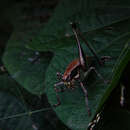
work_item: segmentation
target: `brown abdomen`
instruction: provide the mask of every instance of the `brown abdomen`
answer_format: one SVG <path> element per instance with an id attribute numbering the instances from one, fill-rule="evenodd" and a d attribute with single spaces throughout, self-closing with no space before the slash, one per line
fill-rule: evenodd
<path id="1" fill-rule="evenodd" d="M 66 79 L 69 78 L 70 74 L 71 76 L 73 71 L 74 74 L 74 72 L 77 73 L 77 69 L 81 66 L 80 65 L 79 59 L 76 59 L 72 61 L 67 67 L 65 71 L 62 79 L 64 80 L 68 80 Z M 92 57 L 90 57 L 86 56 L 86 60 L 88 64 L 91 62 Z M 74 77 L 70 77 L 72 78 Z"/>

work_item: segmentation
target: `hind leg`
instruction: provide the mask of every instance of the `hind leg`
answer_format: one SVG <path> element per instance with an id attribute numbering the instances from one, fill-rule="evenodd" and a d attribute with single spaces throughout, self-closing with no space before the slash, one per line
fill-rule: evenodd
<path id="1" fill-rule="evenodd" d="M 90 108 L 89 107 L 88 98 L 88 94 L 87 90 L 84 86 L 82 82 L 80 82 L 80 85 L 84 93 L 85 98 L 85 102 L 87 109 L 89 117 L 91 114 Z"/>

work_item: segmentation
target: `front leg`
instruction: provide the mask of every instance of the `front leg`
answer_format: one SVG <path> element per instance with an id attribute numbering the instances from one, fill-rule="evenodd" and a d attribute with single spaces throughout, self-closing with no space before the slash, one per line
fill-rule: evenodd
<path id="1" fill-rule="evenodd" d="M 101 56 L 100 60 L 102 63 L 103 64 L 108 61 L 112 59 L 110 56 Z"/>
<path id="2" fill-rule="evenodd" d="M 58 94 L 58 92 L 62 92 L 66 89 L 56 88 L 59 87 L 61 85 L 65 84 L 61 81 L 62 82 L 57 83 L 54 85 L 54 89 L 56 93 L 56 95 L 57 103 L 52 106 L 56 107 L 59 106 L 61 103 L 60 98 Z"/>

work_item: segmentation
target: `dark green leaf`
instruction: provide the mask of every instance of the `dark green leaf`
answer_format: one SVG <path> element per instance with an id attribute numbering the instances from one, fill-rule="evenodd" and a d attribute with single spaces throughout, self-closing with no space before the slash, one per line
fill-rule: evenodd
<path id="1" fill-rule="evenodd" d="M 56 108 L 55 110 L 59 117 L 66 125 L 75 130 L 78 129 L 83 130 L 87 128 L 88 124 L 91 120 L 97 111 L 101 106 L 109 95 L 105 93 L 110 93 L 110 89 L 114 88 L 115 85 L 118 81 L 122 71 L 124 68 L 126 64 L 123 59 L 127 56 L 128 57 L 128 44 L 125 43 L 128 39 L 130 35 L 129 33 L 121 35 L 117 38 L 113 38 L 111 42 L 111 43 L 106 42 L 108 43 L 100 44 L 104 45 L 102 49 L 102 46 L 98 46 L 98 49 L 100 53 L 101 51 L 100 55 L 108 55 L 112 57 L 111 61 L 107 62 L 103 67 L 98 68 L 98 71 L 102 74 L 105 79 L 110 81 L 111 84 L 105 85 L 103 81 L 97 77 L 95 75 L 94 83 L 91 79 L 91 81 L 88 86 L 89 102 L 89 108 L 90 106 L 92 112 L 92 116 L 89 118 L 84 100 L 84 96 L 83 93 L 80 88 L 78 88 L 73 91 L 69 90 L 63 93 L 59 94 L 61 99 L 62 105 Z M 65 69 L 75 56 L 74 54 L 77 54 L 76 51 L 73 51 L 75 47 L 67 47 L 65 51 L 65 49 L 61 49 L 60 51 L 56 50 L 55 56 L 52 60 L 51 64 L 50 64 L 46 73 L 46 80 L 47 92 L 48 98 L 51 104 L 55 104 L 57 102 L 56 99 L 56 95 L 54 89 L 54 84 L 58 81 L 56 76 L 56 72 L 58 71 L 62 73 L 64 73 Z M 115 70 L 118 66 L 119 68 L 120 69 L 118 77 L 115 79 L 112 77 L 115 76 Z M 118 58 L 121 52 L 124 54 L 120 56 L 122 59 Z M 120 67 L 121 63 L 125 65 Z M 126 62 L 128 62 L 128 58 L 127 59 L 125 58 Z M 105 37 L 108 38 L 108 36 Z"/>
<path id="2" fill-rule="evenodd" d="M 95 49 L 99 56 L 110 56 L 113 58 L 109 61 L 102 67 L 97 66 L 97 70 L 102 74 L 105 79 L 110 81 L 110 83 L 106 85 L 96 76 L 86 81 L 88 84 L 89 102 L 89 106 L 92 112 L 92 116 L 88 118 L 88 115 L 85 104 L 84 100 L 84 96 L 79 86 L 73 91 L 69 90 L 63 93 L 59 94 L 61 99 L 62 105 L 55 109 L 56 113 L 63 122 L 70 128 L 76 130 L 82 130 L 87 129 L 89 123 L 92 119 L 96 113 L 101 107 L 104 102 L 109 95 L 111 91 L 115 86 L 119 79 L 121 73 L 128 61 L 129 53 L 129 46 L 127 42 L 130 36 L 129 27 L 129 23 L 130 19 L 128 18 L 129 14 L 128 12 L 129 8 L 125 9 L 123 8 L 127 5 L 124 5 L 120 2 L 116 4 L 111 3 L 107 0 L 100 3 L 97 1 L 87 1 L 83 0 L 79 1 L 70 0 L 62 1 L 61 5 L 57 7 L 56 12 L 54 16 L 46 26 L 44 30 L 39 33 L 39 35 L 24 45 L 24 50 L 28 50 L 25 46 L 32 49 L 42 51 L 52 51 L 54 54 L 54 56 L 50 63 L 48 69 L 42 73 L 46 73 L 45 80 L 46 90 L 49 101 L 52 105 L 56 103 L 56 96 L 53 85 L 58 81 L 56 75 L 57 71 L 64 73 L 65 69 L 69 63 L 73 60 L 78 57 L 78 52 L 76 47 L 74 38 L 72 36 L 72 29 L 70 28 L 69 21 L 80 21 L 80 27 L 85 37 L 91 45 Z M 10 47 L 12 42 L 15 46 L 15 50 L 19 45 L 19 40 L 17 43 L 12 40 L 7 49 L 9 50 L 5 53 L 5 64 L 12 74 L 18 72 L 17 66 L 13 67 L 14 64 L 10 65 L 12 62 L 9 58 L 8 51 L 12 50 L 11 54 L 13 52 L 18 55 L 20 53 L 17 53 L 12 49 L 14 46 Z M 91 55 L 90 51 L 87 48 L 81 41 L 85 54 Z M 117 72 L 119 72 L 119 76 L 115 76 Z M 21 83 L 22 75 L 19 79 Z M 14 63 L 18 60 L 16 58 L 13 63 Z M 25 82 L 22 81 L 22 82 L 25 87 Z M 27 65 L 23 65 L 19 64 L 24 67 Z M 23 46 L 23 41 L 22 43 L 20 46 Z M 46 66 L 45 62 L 42 63 Z M 27 81 L 31 84 L 30 80 Z M 25 77 L 26 73 L 23 73 Z M 101 6 L 96 6 L 97 4 Z M 32 88 L 30 90 L 32 93 Z M 8 60 L 8 64 L 6 64 Z"/>
<path id="3" fill-rule="evenodd" d="M 39 36 L 33 39 L 31 43 L 30 43 L 25 46 L 35 50 L 48 51 L 53 51 L 55 54 L 50 64 L 46 73 L 46 86 L 47 90 L 46 90 L 50 104 L 56 104 L 56 95 L 54 89 L 54 84 L 58 81 L 56 75 L 57 71 L 58 72 L 64 73 L 65 69 L 70 62 L 74 59 L 78 57 L 78 54 L 74 39 L 72 36 L 72 29 L 70 28 L 69 21 L 79 21 L 80 25 L 81 31 L 84 32 L 85 37 L 91 45 L 96 51 L 100 56 L 110 56 L 113 58 L 106 63 L 104 67 L 98 67 L 97 70 L 102 74 L 105 79 L 110 81 L 110 84 L 106 85 L 97 77 L 91 79 L 91 81 L 88 80 L 89 105 L 92 112 L 92 116 L 88 118 L 88 115 L 84 101 L 84 97 L 80 87 L 73 91 L 69 90 L 63 93 L 59 94 L 61 99 L 62 105 L 56 108 L 55 110 L 60 119 L 70 128 L 76 130 L 83 130 L 87 128 L 89 123 L 94 116 L 98 110 L 100 110 L 102 105 L 109 96 L 110 93 L 117 83 L 121 75 L 121 73 L 128 62 L 129 52 L 129 43 L 127 43 L 130 36 L 129 27 L 129 21 L 130 23 L 129 14 L 126 12 L 129 10 L 123 8 L 127 5 L 122 4 L 123 1 L 115 4 L 110 3 L 107 1 L 103 1 L 97 4 L 96 1 L 83 1 L 85 0 L 75 2 L 71 1 L 63 1 L 57 8 L 55 14 L 42 32 L 40 32 Z M 86 47 L 86 46 L 82 44 L 85 52 L 89 55 L 91 55 L 90 51 Z"/>
<path id="4" fill-rule="evenodd" d="M 97 125 L 97 130 L 111 130 L 109 129 L 114 130 L 129 130 L 130 128 L 129 122 L 130 118 L 130 114 L 129 112 L 125 110 L 118 109 L 114 110 L 116 109 L 111 109 L 107 110 L 105 114 L 102 118 L 98 126 Z"/>
<path id="5" fill-rule="evenodd" d="M 40 17 L 41 13 L 43 16 L 43 11 L 45 14 L 45 8 L 40 8 L 40 13 L 38 8 L 34 8 L 35 12 L 29 8 L 32 8 L 29 2 L 23 2 L 21 3 L 16 3 L 11 6 L 4 12 L 8 19 L 8 21 L 12 23 L 14 27 L 14 32 L 11 37 L 9 41 L 3 57 L 3 61 L 8 71 L 11 75 L 19 84 L 25 88 L 30 92 L 34 94 L 40 95 L 45 92 L 44 91 L 44 74 L 48 65 L 50 59 L 52 54 L 48 52 L 42 53 L 42 56 L 40 56 L 40 52 L 30 50 L 30 49 L 25 48 L 25 46 L 35 35 L 37 31 L 39 31 L 41 25 L 40 21 Z M 29 12 L 25 10 L 27 7 L 31 10 L 29 15 Z M 37 16 L 37 20 L 32 20 L 32 18 L 36 18 Z"/>
<path id="6" fill-rule="evenodd" d="M 15 118 L 11 117 L 8 119 L 4 120 L 4 116 L 6 118 L 7 116 L 11 116 L 17 114 L 25 112 L 26 109 L 25 108 L 16 98 L 6 93 L 2 93 L 1 91 L 0 96 L 0 101 L 1 99 L 0 106 L 0 129 L 5 130 L 5 129 L 8 130 L 8 129 L 11 130 L 19 130 L 17 129 L 22 130 L 20 129 L 25 130 L 34 130 L 33 127 L 35 125 L 31 120 L 29 116 L 23 116 L 19 118 Z"/>
<path id="7" fill-rule="evenodd" d="M 62 1 L 57 8 L 56 7 L 55 13 L 46 26 L 42 31 L 41 30 L 37 36 L 38 37 L 33 38 L 32 42 L 28 43 L 26 46 L 35 50 L 39 50 L 43 51 L 46 50 L 50 50 L 60 47 L 58 48 L 65 46 L 69 46 L 70 42 L 67 44 L 66 37 L 72 35 L 72 32 L 69 23 L 75 21 L 80 23 L 80 27 L 82 31 L 83 32 L 87 32 L 98 29 L 102 28 L 102 27 L 111 25 L 113 23 L 117 23 L 126 19 L 129 17 L 129 8 L 130 2 L 125 2 L 122 0 L 114 2 L 108 0 L 104 0 L 99 2 L 98 0 L 91 0 L 93 1 L 87 0 L 82 0 L 78 1 L 72 0 L 62 0 Z M 62 41 L 66 43 L 66 44 L 62 44 Z"/>
<path id="8" fill-rule="evenodd" d="M 13 33 L 13 34 L 8 43 L 6 50 L 4 54 L 3 61 L 5 65 L 5 66 L 13 78 L 25 88 L 30 92 L 34 94 L 41 95 L 44 91 L 44 74 L 48 65 L 49 61 L 49 59 L 51 55 L 47 53 L 43 53 L 43 54 L 44 55 L 40 56 L 39 52 L 33 51 L 28 49 L 24 47 L 26 43 L 27 42 L 23 42 L 22 38 L 26 39 L 24 38 L 25 35 L 19 32 L 20 33 L 16 32 L 18 33 Z M 22 37 L 20 40 L 19 37 Z"/>

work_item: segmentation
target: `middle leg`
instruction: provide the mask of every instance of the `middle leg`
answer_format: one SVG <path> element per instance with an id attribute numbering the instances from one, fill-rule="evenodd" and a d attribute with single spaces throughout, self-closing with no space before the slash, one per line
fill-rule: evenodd
<path id="1" fill-rule="evenodd" d="M 90 67 L 86 73 L 85 71 L 84 77 L 88 76 L 91 71 L 93 70 L 100 79 L 102 79 L 105 84 L 107 84 L 108 80 L 107 82 L 103 77 L 95 68 L 96 67 Z"/>

